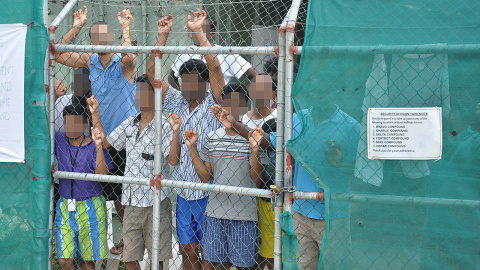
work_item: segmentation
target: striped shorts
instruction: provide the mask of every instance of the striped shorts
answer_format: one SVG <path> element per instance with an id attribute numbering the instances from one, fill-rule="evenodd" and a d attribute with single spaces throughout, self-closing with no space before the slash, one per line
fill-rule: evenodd
<path id="1" fill-rule="evenodd" d="M 213 218 L 207 216 L 205 219 L 203 244 L 204 259 L 210 262 L 221 263 L 229 262 L 238 267 L 251 267 L 255 265 L 258 251 L 258 231 L 257 222 L 253 221 L 234 220 Z"/>
<path id="2" fill-rule="evenodd" d="M 67 199 L 62 198 L 57 202 L 56 211 L 55 230 L 57 253 L 57 258 L 72 258 L 79 257 L 85 261 L 101 260 L 107 257 L 107 218 L 105 200 L 103 196 L 97 196 L 81 201 L 76 201 L 76 211 L 68 211 L 67 206 Z"/>

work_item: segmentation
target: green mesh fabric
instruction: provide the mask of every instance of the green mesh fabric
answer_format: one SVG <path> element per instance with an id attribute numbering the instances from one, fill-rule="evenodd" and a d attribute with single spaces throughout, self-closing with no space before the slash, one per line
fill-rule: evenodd
<path id="1" fill-rule="evenodd" d="M 299 249 L 297 236 L 295 235 L 293 221 L 291 212 L 286 211 L 280 215 L 280 219 L 281 229 L 283 233 L 282 242 L 283 270 L 296 270 L 301 269 L 298 264 L 298 257 Z"/>
<path id="2" fill-rule="evenodd" d="M 480 176 L 479 172 L 480 142 L 480 95 L 479 87 L 480 65 L 480 19 L 476 15 L 480 10 L 480 2 L 475 0 L 447 1 L 430 0 L 422 1 L 405 0 L 395 1 L 366 0 L 360 1 L 327 0 L 323 1 L 309 1 L 306 34 L 299 71 L 292 94 L 295 109 L 302 124 L 302 131 L 299 136 L 288 142 L 287 148 L 297 161 L 301 163 L 319 186 L 331 191 L 330 202 L 326 206 L 330 213 L 321 255 L 321 268 L 356 269 L 477 269 L 480 265 Z M 443 141 L 442 160 L 369 160 L 366 154 L 367 109 L 374 107 L 378 108 L 431 107 L 442 107 Z M 337 168 L 325 159 L 326 143 L 317 138 L 323 134 L 317 125 L 328 118 L 338 107 L 360 125 L 357 144 L 343 146 L 343 164 Z M 337 133 L 329 133 L 333 140 L 346 135 L 339 126 Z M 343 211 L 349 219 L 333 218 Z M 339 169 L 348 177 L 334 178 Z M 413 201 L 404 198 L 423 198 Z"/>
<path id="3" fill-rule="evenodd" d="M 51 179 L 50 174 L 50 140 L 46 108 L 46 95 L 44 79 L 44 63 L 48 39 L 43 17 L 43 1 L 25 0 L 17 1 L 4 1 L 0 10 L 0 24 L 7 24 L 22 23 L 28 25 L 25 53 L 25 77 L 24 81 L 25 97 L 25 156 L 32 173 L 28 169 L 25 163 L 0 163 L 0 184 L 2 191 L 0 198 L 0 260 L 2 264 L 1 269 L 46 269 L 48 265 L 48 244 L 49 232 L 48 228 L 49 208 L 49 199 Z M 38 180 L 33 179 L 32 172 Z M 29 25 L 31 20 L 33 24 Z"/>

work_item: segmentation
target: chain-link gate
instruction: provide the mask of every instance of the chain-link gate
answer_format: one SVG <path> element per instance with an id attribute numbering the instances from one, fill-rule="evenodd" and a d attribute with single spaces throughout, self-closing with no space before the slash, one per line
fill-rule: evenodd
<path id="1" fill-rule="evenodd" d="M 265 150 L 259 146 L 264 130 L 253 130 L 257 127 L 275 133 L 277 110 L 279 118 L 279 139 L 283 133 L 283 63 L 286 51 L 282 43 L 278 47 L 278 28 L 283 20 L 280 33 L 285 33 L 288 14 L 293 26 L 299 7 L 288 13 L 291 3 L 287 1 L 221 2 L 162 2 L 158 5 L 148 1 L 68 1 L 50 26 L 51 52 L 50 84 L 58 96 L 51 96 L 51 124 L 54 143 L 51 160 L 56 161 L 54 175 L 59 181 L 51 209 L 53 238 L 51 263 L 53 268 L 96 265 L 114 269 L 120 260 L 128 270 L 136 265 L 147 266 L 150 261 L 154 270 L 159 265 L 169 269 L 204 267 L 267 267 L 278 269 L 282 266 L 279 217 L 282 210 L 283 141 L 279 140 L 277 166 L 275 170 L 275 149 Z M 228 122 L 242 119 L 252 130 L 230 128 Z M 269 189 L 272 184 L 278 185 L 277 193 Z M 67 45 L 73 42 L 93 45 Z M 191 16 L 193 21 L 187 22 L 187 16 Z"/>
<path id="2" fill-rule="evenodd" d="M 59 11 L 50 29 L 51 50 L 50 85 L 61 95 L 51 104 L 52 161 L 58 162 L 54 175 L 59 181 L 59 198 L 52 200 L 52 268 L 59 268 L 58 264 L 95 264 L 111 269 L 138 265 L 176 269 L 219 268 L 305 269 L 326 268 L 340 269 L 457 267 L 461 268 L 478 267 L 478 183 L 474 164 L 477 159 L 477 134 L 471 114 L 476 91 L 461 93 L 460 89 L 478 86 L 469 75 L 477 71 L 465 57 L 473 59 L 479 48 L 475 39 L 449 40 L 454 45 L 443 45 L 442 35 L 422 35 L 413 22 L 419 9 L 426 13 L 419 17 L 431 28 L 441 23 L 429 18 L 427 4 L 396 6 L 382 5 L 335 5 L 335 0 L 309 3 L 309 26 L 305 25 L 307 3 L 282 1 L 75 1 L 62 5 L 50 4 Z M 368 154 L 369 136 L 375 136 L 380 148 L 401 149 L 408 129 L 394 121 L 411 121 L 402 119 L 383 119 L 390 127 L 368 134 L 370 108 L 425 108 L 441 107 L 447 132 L 442 134 L 444 144 L 442 161 L 403 159 L 386 160 L 373 158 Z M 350 22 L 358 10 L 367 14 L 371 8 L 387 14 L 393 8 L 400 19 L 390 22 L 396 26 L 383 28 L 375 24 Z M 459 194 L 450 195 L 448 178 L 462 179 L 462 185 L 453 187 Z M 401 22 L 410 23 L 406 34 L 411 40 L 406 43 L 401 38 Z M 298 68 L 294 58 L 303 51 L 299 77 L 292 92 Z M 464 14 L 466 5 L 459 5 L 458 12 L 448 15 Z M 372 36 L 373 25 L 383 30 Z M 471 85 L 458 83 L 465 78 Z M 447 38 L 452 33 L 442 30 Z M 450 220 L 440 222 L 443 215 Z"/>

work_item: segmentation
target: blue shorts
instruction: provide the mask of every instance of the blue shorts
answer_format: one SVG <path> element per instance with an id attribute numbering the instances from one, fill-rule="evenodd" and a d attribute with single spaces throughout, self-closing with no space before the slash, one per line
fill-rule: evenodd
<path id="1" fill-rule="evenodd" d="M 208 197 L 198 200 L 190 200 L 188 201 L 177 195 L 176 212 L 176 229 L 178 240 L 180 244 L 187 244 L 197 242 L 201 243 L 203 236 L 203 226 L 206 208 L 208 201 Z"/>
<path id="2" fill-rule="evenodd" d="M 220 219 L 210 217 L 206 217 L 205 224 L 205 234 L 203 242 L 204 259 L 211 262 L 222 263 L 230 262 L 237 267 L 251 267 L 255 265 L 258 251 L 258 240 L 259 236 L 257 222 L 236 220 Z"/>

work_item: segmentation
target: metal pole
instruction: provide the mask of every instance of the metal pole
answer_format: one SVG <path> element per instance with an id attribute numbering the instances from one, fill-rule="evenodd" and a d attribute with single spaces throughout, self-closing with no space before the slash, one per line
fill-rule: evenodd
<path id="1" fill-rule="evenodd" d="M 53 21 L 51 24 L 51 26 L 58 27 L 58 26 L 71 11 L 74 7 L 77 4 L 78 0 L 70 0 L 64 7 Z"/>
<path id="2" fill-rule="evenodd" d="M 232 54 L 255 55 L 270 55 L 275 54 L 275 47 L 272 46 L 268 47 L 230 47 L 226 46 L 222 47 L 209 47 L 187 46 L 111 46 L 89 45 L 75 45 L 55 44 L 55 50 L 65 52 L 73 52 L 71 51 L 80 52 L 107 53 L 123 53 L 148 54 L 153 50 L 159 50 L 164 54 L 183 54 L 187 53 L 192 54 Z"/>
<path id="3" fill-rule="evenodd" d="M 147 15 L 148 17 L 147 8 L 147 1 L 145 0 L 143 0 L 141 3 L 142 19 L 142 39 L 143 45 L 147 44 Z M 147 63 L 148 57 L 149 57 L 147 53 L 146 55 L 142 55 L 143 61 L 145 63 Z M 146 72 L 146 65 L 142 65 L 142 69 L 141 74 L 145 74 Z"/>
<path id="4" fill-rule="evenodd" d="M 285 144 L 292 138 L 293 128 L 293 105 L 291 96 L 294 78 L 294 52 L 295 26 L 299 8 L 303 0 L 293 0 L 292 3 L 289 14 L 287 24 L 284 44 L 286 53 L 285 64 Z M 285 176 L 284 183 L 285 187 L 291 187 L 293 184 L 293 157 L 287 152 L 285 159 Z M 288 211 L 291 212 L 292 202 L 292 192 L 289 192 L 284 195 L 284 211 Z"/>
<path id="5" fill-rule="evenodd" d="M 310 200 L 323 200 L 324 196 L 322 192 L 306 192 L 296 191 L 292 193 L 293 199 Z"/>
<path id="6" fill-rule="evenodd" d="M 105 17 L 106 17 L 105 15 L 104 6 L 103 4 L 99 4 L 99 21 L 106 21 Z"/>
<path id="7" fill-rule="evenodd" d="M 114 175 L 92 174 L 73 172 L 61 171 L 57 171 L 53 174 L 54 178 L 71 179 L 91 181 L 99 182 L 116 183 L 150 186 L 150 179 L 146 178 L 133 177 L 119 176 Z"/>
<path id="8" fill-rule="evenodd" d="M 403 196 L 342 193 L 331 193 L 331 198 L 340 201 L 368 201 L 374 203 L 384 203 L 410 205 L 420 205 L 448 207 L 480 208 L 480 200 L 469 200 L 453 199 Z M 271 198 L 274 193 L 270 190 L 240 187 L 202 183 L 195 183 L 164 179 L 161 182 L 162 186 L 169 187 L 207 191 L 220 193 L 233 194 L 256 197 Z M 54 173 L 54 178 L 74 179 L 101 182 L 122 183 L 149 186 L 151 185 L 151 179 L 145 178 L 127 177 L 121 176 L 78 173 L 59 171 Z M 296 191 L 292 193 L 294 199 L 313 200 L 322 200 L 322 192 L 304 192 Z M 317 176 L 313 174 L 315 181 L 319 181 Z"/>
<path id="9" fill-rule="evenodd" d="M 284 141 L 283 137 L 284 129 L 284 116 L 285 112 L 284 99 L 284 70 L 285 48 L 285 39 L 286 17 L 279 29 L 279 38 L 278 49 L 279 47 L 277 74 L 278 78 L 277 85 L 277 126 L 276 149 L 276 163 L 275 184 L 280 190 L 284 186 L 283 181 L 284 149 Z M 275 207 L 274 232 L 274 269 L 278 270 L 282 269 L 282 233 L 280 223 L 280 216 L 283 211 L 283 199 L 282 194 L 276 201 L 274 207 Z"/>
<path id="10" fill-rule="evenodd" d="M 51 155 L 51 164 L 54 164 L 55 158 L 55 154 L 54 150 L 55 142 L 54 140 L 55 136 L 54 130 L 55 116 L 54 110 L 55 102 L 55 57 L 52 45 L 55 41 L 55 33 L 56 27 L 49 27 L 48 30 L 50 43 L 47 51 L 48 59 L 48 72 L 47 70 L 48 78 L 48 109 L 48 113 L 50 137 L 51 149 L 50 147 Z M 52 255 L 53 229 L 54 205 L 54 180 L 52 179 L 50 191 L 50 200 L 48 230 L 50 231 L 49 244 L 49 258 L 48 269 L 50 270 L 52 267 L 52 261 L 51 263 Z M 44 23 L 48 24 L 48 20 Z"/>
<path id="11" fill-rule="evenodd" d="M 313 52 L 325 55 L 346 54 L 359 55 L 389 54 L 471 54 L 480 52 L 480 44 L 466 44 L 458 45 L 436 44 L 431 44 L 427 45 L 389 45 L 367 46 L 309 46 L 308 48 Z M 297 46 L 295 51 L 295 55 L 299 55 L 302 53 L 303 47 L 301 46 Z"/>
<path id="12" fill-rule="evenodd" d="M 331 200 L 342 201 L 350 201 L 374 203 L 380 204 L 411 205 L 458 208 L 480 208 L 480 200 L 472 200 L 452 199 L 440 198 L 418 197 L 383 195 L 360 194 L 344 193 L 330 193 Z M 311 200 L 322 200 L 323 194 L 316 192 L 294 192 L 293 196 L 294 199 Z"/>
<path id="13" fill-rule="evenodd" d="M 180 181 L 163 179 L 160 184 L 164 187 L 169 187 L 187 189 L 200 190 L 220 193 L 233 194 L 258 197 L 271 198 L 274 193 L 270 190 L 253 188 L 239 187 L 226 185 L 220 185 L 204 183 L 197 183 Z M 130 177 L 109 175 L 90 174 L 61 171 L 54 172 L 54 178 L 73 179 L 101 182 L 119 183 L 150 186 L 151 184 L 151 179 L 145 178 Z"/>
<path id="14" fill-rule="evenodd" d="M 163 152 L 162 154 L 162 90 L 161 86 L 162 76 L 162 55 L 160 51 L 155 51 L 155 81 L 154 85 L 155 89 L 155 116 L 154 120 L 155 130 L 155 139 L 154 143 L 155 147 L 154 170 L 154 175 L 161 174 Z M 154 188 L 153 222 L 152 249 L 152 269 L 156 270 L 159 266 L 159 251 L 160 229 L 160 220 L 161 214 L 160 203 L 161 189 Z"/>
<path id="15" fill-rule="evenodd" d="M 284 29 L 283 37 L 279 44 L 279 48 L 283 48 L 283 52 L 284 58 L 278 60 L 279 68 L 283 66 L 286 74 L 278 73 L 279 78 L 284 78 L 284 91 L 285 103 L 284 114 L 285 126 L 284 135 L 285 140 L 283 141 L 281 146 L 282 150 L 286 151 L 286 144 L 292 137 L 292 124 L 293 108 L 291 98 L 291 94 L 293 82 L 293 69 L 294 59 L 292 50 L 288 50 L 293 43 L 295 36 L 294 37 L 295 24 L 299 7 L 302 0 L 293 0 L 289 11 L 287 15 L 286 27 Z M 291 154 L 287 152 L 282 158 L 282 162 L 284 162 L 283 172 L 285 173 L 283 187 L 291 187 L 293 184 L 293 160 Z M 284 193 L 283 200 L 283 211 L 287 212 L 291 212 L 292 198 L 292 193 L 290 192 Z M 281 256 L 279 262 L 275 261 L 275 268 L 278 269 L 276 265 L 281 265 Z"/>

